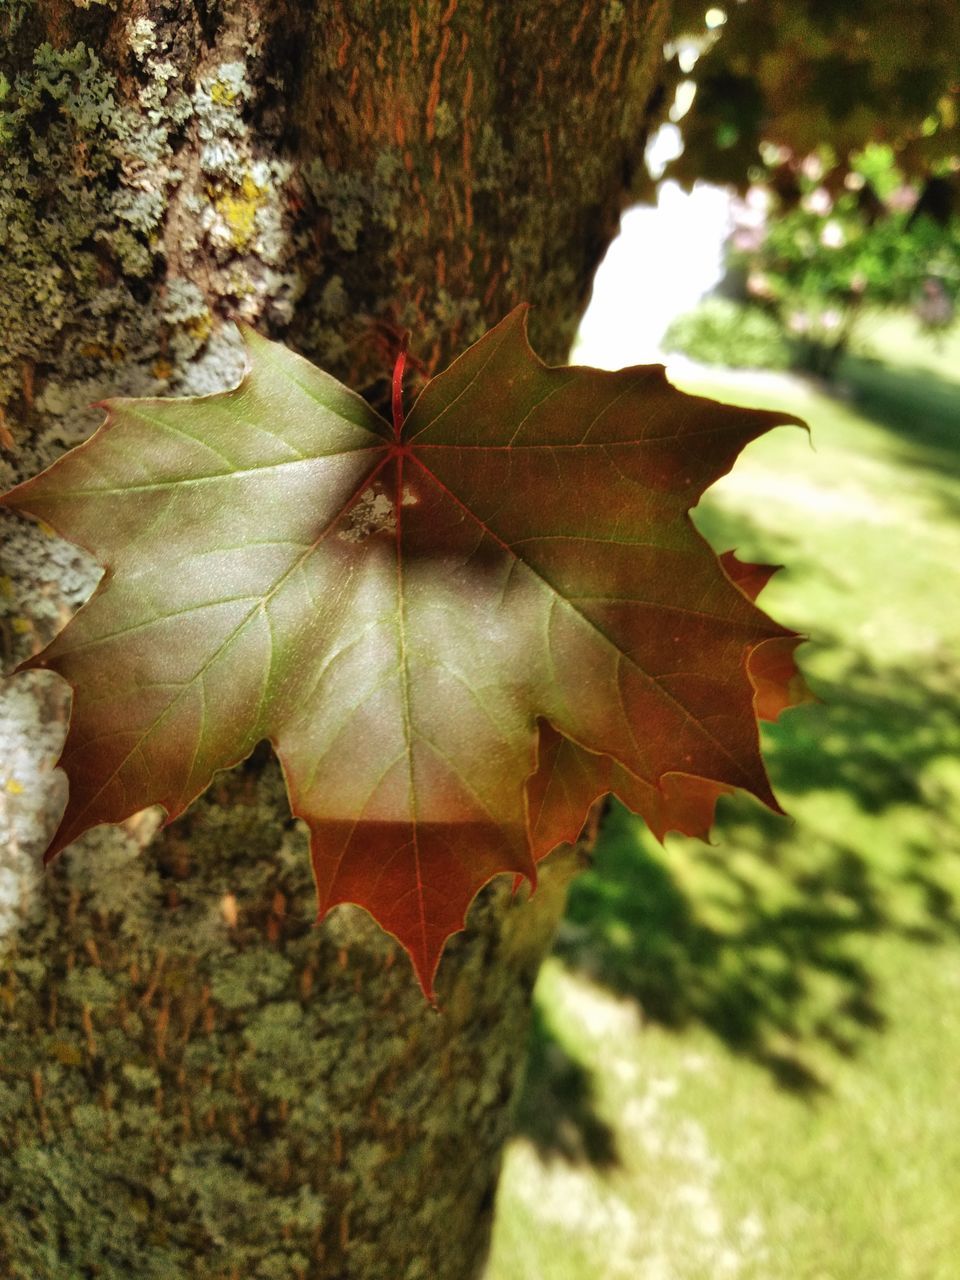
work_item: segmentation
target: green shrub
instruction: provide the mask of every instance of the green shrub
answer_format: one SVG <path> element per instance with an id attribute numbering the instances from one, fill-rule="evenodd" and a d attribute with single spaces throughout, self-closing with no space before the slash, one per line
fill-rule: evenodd
<path id="1" fill-rule="evenodd" d="M 743 280 L 747 297 L 778 318 L 790 342 L 795 366 L 831 378 L 855 334 L 864 309 L 913 307 L 922 326 L 932 334 L 943 333 L 953 321 L 960 296 L 960 216 L 960 187 L 951 171 L 929 178 L 922 190 L 897 168 L 891 147 L 872 143 L 850 159 L 852 167 L 843 177 L 828 148 L 802 158 L 773 147 L 767 168 L 754 173 L 754 185 L 734 211 L 735 227 L 726 247 L 726 267 L 732 278 Z"/>
<path id="2" fill-rule="evenodd" d="M 679 352 L 701 363 L 736 368 L 784 369 L 792 362 L 790 346 L 777 321 L 757 307 L 718 297 L 704 299 L 694 310 L 674 319 L 663 338 L 663 349 L 668 352 Z"/>

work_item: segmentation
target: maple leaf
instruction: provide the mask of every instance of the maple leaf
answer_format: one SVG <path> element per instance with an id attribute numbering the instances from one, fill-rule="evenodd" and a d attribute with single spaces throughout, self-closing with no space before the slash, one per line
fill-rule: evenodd
<path id="1" fill-rule="evenodd" d="M 750 598 L 764 570 L 719 560 L 692 525 L 687 512 L 751 439 L 793 416 L 726 406 L 674 390 L 659 366 L 610 371 L 544 365 L 528 345 L 521 306 L 425 387 L 406 421 L 392 427 L 360 397 L 285 348 L 246 330 L 248 370 L 234 391 L 190 399 L 110 399 L 105 423 L 89 440 L 2 498 L 6 506 L 34 514 L 97 557 L 107 570 L 92 598 L 47 649 L 23 666 L 56 670 L 75 691 L 62 763 L 70 797 L 47 854 L 48 860 L 87 829 L 159 803 L 173 821 L 211 780 L 268 738 L 281 761 L 293 811 L 309 825 L 320 915 L 341 901 L 361 904 L 406 947 L 427 994 L 446 938 L 460 927 L 476 890 L 499 871 L 535 878 L 535 861 L 562 840 L 574 839 L 593 801 L 613 789 L 655 828 L 706 832 L 717 795 L 741 787 L 777 809 L 759 754 L 756 655 L 777 655 L 763 670 L 769 704 L 788 701 L 796 635 L 767 618 Z"/>
<path id="2" fill-rule="evenodd" d="M 561 844 L 577 840 L 584 816 L 597 798 L 612 792 L 636 813 L 642 814 L 653 834 L 662 842 L 668 830 L 707 840 L 719 796 L 732 793 L 735 787 L 680 770 L 665 772 L 655 785 L 611 757 L 586 750 L 563 736 L 547 724 L 542 724 L 537 772 L 527 782 L 533 857 L 540 860 Z M 744 662 L 753 691 L 754 710 L 759 719 L 775 721 L 785 709 L 812 700 L 812 695 L 796 665 L 794 654 L 804 637 L 789 632 L 764 639 L 750 648 Z M 731 581 L 753 602 L 779 567 L 741 562 L 731 550 L 718 558 Z"/>

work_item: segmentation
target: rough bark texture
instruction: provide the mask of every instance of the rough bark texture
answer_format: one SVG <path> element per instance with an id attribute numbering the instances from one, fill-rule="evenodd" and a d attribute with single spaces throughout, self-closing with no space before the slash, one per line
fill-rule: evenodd
<path id="1" fill-rule="evenodd" d="M 657 87 L 668 0 L 568 0 L 260 3 L 249 0 L 2 0 L 0 21 L 0 485 L 34 473 L 99 423 L 88 402 L 113 394 L 192 394 L 230 386 L 240 371 L 235 315 L 290 343 L 380 402 L 397 330 L 409 328 L 426 371 L 435 370 L 521 299 L 534 301 L 533 340 L 546 359 L 563 360 L 596 263 L 612 232 L 642 152 L 647 104 Z M 151 814 L 85 837 L 44 877 L 36 864 L 61 802 L 62 779 L 52 773 L 67 709 L 67 692 L 52 678 L 32 674 L 5 682 L 0 704 L 0 1277 L 394 1277 L 457 1280 L 479 1274 L 485 1257 L 499 1157 L 523 1050 L 532 983 L 559 913 L 574 857 L 557 860 L 532 903 L 510 900 L 508 882 L 488 886 L 440 968 L 440 1014 L 425 1006 L 403 956 L 354 908 L 315 929 L 305 836 L 290 820 L 274 763 L 261 751 L 158 837 Z M 41 527 L 4 516 L 0 633 L 7 666 L 48 641 L 97 580 L 94 567 Z"/>

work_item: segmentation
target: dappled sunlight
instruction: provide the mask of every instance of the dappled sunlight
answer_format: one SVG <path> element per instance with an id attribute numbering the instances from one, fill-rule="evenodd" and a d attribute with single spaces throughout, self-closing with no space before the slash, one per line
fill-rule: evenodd
<path id="1" fill-rule="evenodd" d="M 523 1090 L 519 1101 L 516 1123 L 517 1132 L 534 1144 L 541 1159 L 556 1155 L 569 1163 L 589 1163 L 596 1167 L 611 1167 L 620 1161 L 614 1129 L 599 1115 L 592 1071 L 582 1061 L 575 1048 L 564 1044 L 543 1004 L 539 1003 L 534 1008 Z M 589 1001 L 589 1014 L 603 1016 L 604 1004 L 594 999 Z M 628 1009 L 628 1014 L 636 1020 L 635 1010 Z"/>
<path id="2" fill-rule="evenodd" d="M 491 1273 L 517 1280 L 574 1280 L 590 1274 L 623 1280 L 653 1280 L 674 1275 L 678 1260 L 688 1275 L 735 1279 L 766 1258 L 764 1231 L 757 1211 L 728 1211 L 717 1192 L 722 1165 L 703 1126 L 688 1113 L 682 1095 L 688 1081 L 699 1076 L 708 1064 L 701 1054 L 689 1053 L 665 1071 L 646 1055 L 635 1004 L 615 997 L 584 976 L 571 974 L 556 960 L 547 963 L 541 977 L 541 993 L 557 1020 L 557 1046 L 572 1047 L 605 1065 L 601 1109 L 616 1124 L 620 1145 L 617 1161 L 604 1166 L 602 1174 L 534 1144 L 525 1132 L 509 1149 L 503 1178 L 513 1209 L 495 1244 Z"/>

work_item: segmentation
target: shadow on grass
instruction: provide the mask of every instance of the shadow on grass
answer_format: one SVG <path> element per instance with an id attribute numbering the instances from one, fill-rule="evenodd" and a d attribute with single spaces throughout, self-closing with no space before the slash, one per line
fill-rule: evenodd
<path id="1" fill-rule="evenodd" d="M 931 654 L 922 667 L 892 666 L 878 669 L 861 657 L 848 660 L 836 677 L 811 681 L 821 703 L 795 709 L 764 733 L 764 756 L 775 785 L 790 792 L 842 792 L 864 813 L 874 815 L 903 804 L 926 808 L 932 800 L 926 775 L 929 766 L 960 754 L 960 672 L 948 655 Z"/>
<path id="2" fill-rule="evenodd" d="M 899 462 L 906 467 L 924 472 L 924 480 L 940 498 L 946 515 L 955 518 L 960 514 L 955 482 L 960 475 L 960 386 L 923 369 L 892 367 L 861 357 L 848 357 L 842 364 L 839 383 L 860 413 L 889 433 Z M 937 483 L 942 476 L 948 483 Z"/>
<path id="3" fill-rule="evenodd" d="M 610 808 L 592 867 L 575 881 L 556 950 L 564 963 L 620 996 L 636 999 L 645 1021 L 676 1030 L 705 1026 L 730 1049 L 763 1066 L 781 1088 L 812 1098 L 825 1088 L 820 1069 L 823 1050 L 853 1058 L 884 1025 L 883 992 L 891 974 L 876 964 L 867 940 L 888 934 L 928 947 L 960 938 L 960 678 L 946 661 L 922 669 L 874 669 L 861 657 L 831 679 L 814 682 L 821 703 L 798 708 L 765 732 L 765 754 L 775 788 L 796 820 L 780 818 L 744 796 L 721 803 L 713 846 L 672 836 L 663 850 L 639 821 L 616 803 Z M 530 1063 L 518 1115 L 519 1128 L 545 1153 L 605 1167 L 618 1162 L 614 1133 L 594 1111 L 592 1075 L 554 1036 L 541 1012 L 534 1022 Z"/>
<path id="4" fill-rule="evenodd" d="M 614 1132 L 595 1111 L 592 1073 L 558 1042 L 541 1007 L 534 1006 L 525 1079 L 519 1100 L 515 1123 L 516 1130 L 532 1141 L 543 1156 L 558 1156 L 572 1163 L 589 1162 L 599 1168 L 608 1168 L 619 1163 Z"/>
<path id="5" fill-rule="evenodd" d="M 866 1033 L 883 1029 L 882 978 L 872 972 L 861 940 L 881 932 L 932 945 L 960 936 L 960 909 L 946 868 L 948 849 L 933 843 L 937 806 L 957 803 L 958 791 L 937 795 L 937 767 L 960 753 L 960 693 L 946 672 L 876 671 L 859 662 L 834 683 L 818 682 L 822 704 L 794 710 L 768 733 L 765 752 L 775 787 L 799 821 L 780 819 L 744 797 L 722 804 L 713 847 L 674 837 L 662 851 L 637 820 L 619 806 L 612 806 L 592 870 L 575 882 L 559 950 L 564 961 L 619 994 L 636 998 L 646 1019 L 677 1030 L 698 1022 L 731 1048 L 764 1065 L 783 1088 L 812 1095 L 823 1086 L 809 1049 L 822 1045 L 847 1056 L 857 1053 Z M 944 812 L 943 841 L 958 840 Z"/>
<path id="6" fill-rule="evenodd" d="M 856 1056 L 885 1028 L 885 996 L 904 953 L 874 945 L 887 937 L 930 948 L 960 937 L 960 662 L 941 650 L 915 667 L 877 666 L 854 636 L 828 633 L 839 621 L 821 614 L 810 617 L 821 677 L 812 682 L 821 702 L 791 712 L 764 733 L 764 752 L 775 788 L 795 820 L 781 819 L 743 797 L 721 803 L 713 847 L 671 836 L 662 850 L 638 821 L 617 805 L 611 806 L 592 869 L 575 882 L 557 950 L 565 963 L 618 995 L 636 1000 L 646 1021 L 676 1030 L 704 1026 L 733 1051 L 763 1066 L 780 1087 L 811 1099 L 824 1090 L 829 1055 Z M 877 447 L 951 519 L 960 519 L 960 388 L 923 371 L 894 369 L 850 358 L 842 370 L 858 408 L 883 432 Z M 551 1042 L 549 1023 L 539 1020 L 523 1109 L 525 1131 L 543 1147 L 575 1159 L 591 1159 L 591 1143 L 580 1135 L 591 1126 L 592 1077 Z M 835 577 L 833 595 L 842 602 L 848 574 L 819 556 L 814 564 L 801 532 L 793 538 L 722 506 L 702 511 L 698 522 L 717 547 L 738 546 L 747 558 L 788 562 L 799 583 Z"/>
<path id="7" fill-rule="evenodd" d="M 592 867 L 575 881 L 556 950 L 564 963 L 616 994 L 636 1000 L 645 1021 L 676 1030 L 704 1026 L 732 1050 L 763 1066 L 780 1087 L 811 1099 L 823 1090 L 823 1051 L 854 1058 L 885 1025 L 883 992 L 891 977 L 868 944 L 873 937 L 894 936 L 925 947 L 960 939 L 960 677 L 946 658 L 915 668 L 876 669 L 860 656 L 828 678 L 812 682 L 821 702 L 794 710 L 765 731 L 764 752 L 775 789 L 795 820 L 780 818 L 744 796 L 721 802 L 713 845 L 672 836 L 663 850 L 637 819 L 616 803 L 610 807 Z M 544 1152 L 605 1167 L 618 1161 L 613 1133 L 594 1112 L 592 1074 L 556 1042 L 542 1013 L 535 1022 L 529 1071 L 519 1110 L 520 1129 Z M 841 640 L 822 637 L 823 648 L 841 653 Z"/>

